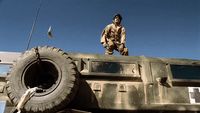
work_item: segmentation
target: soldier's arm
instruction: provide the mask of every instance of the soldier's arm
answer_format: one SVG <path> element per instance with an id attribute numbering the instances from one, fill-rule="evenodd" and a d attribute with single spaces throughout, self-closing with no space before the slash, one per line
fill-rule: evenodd
<path id="1" fill-rule="evenodd" d="M 122 27 L 121 36 L 121 43 L 124 44 L 126 43 L 126 32 L 124 27 Z"/>
<path id="2" fill-rule="evenodd" d="M 101 36 L 101 44 L 107 44 L 107 39 L 106 39 L 108 32 L 109 34 L 110 25 L 107 25 L 104 29 Z"/>
<path id="3" fill-rule="evenodd" d="M 101 40 L 100 41 L 102 45 L 106 40 L 105 37 L 104 33 L 105 35 L 105 28 L 102 32 L 101 36 Z"/>

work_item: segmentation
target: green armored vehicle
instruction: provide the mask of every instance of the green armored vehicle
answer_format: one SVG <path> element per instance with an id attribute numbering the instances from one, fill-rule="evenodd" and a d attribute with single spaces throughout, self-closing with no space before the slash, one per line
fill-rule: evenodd
<path id="1" fill-rule="evenodd" d="M 12 53 L 10 52 L 0 53 L 0 68 L 1 74 L 0 91 L 1 109 L 3 113 L 17 112 L 16 107 L 21 103 L 20 109 L 22 113 L 90 113 L 104 113 L 102 112 L 111 113 L 178 113 L 195 113 L 200 112 L 200 61 L 197 60 L 183 59 L 152 58 L 143 56 L 116 56 L 93 54 L 69 53 L 63 51 L 57 48 L 45 46 L 43 47 L 37 47 L 22 53 Z M 36 88 L 28 97 L 30 98 L 23 100 L 23 98 L 28 90 Z"/>

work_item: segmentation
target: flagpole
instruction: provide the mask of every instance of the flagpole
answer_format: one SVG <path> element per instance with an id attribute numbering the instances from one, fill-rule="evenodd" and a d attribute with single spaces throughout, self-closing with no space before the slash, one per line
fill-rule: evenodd
<path id="1" fill-rule="evenodd" d="M 29 48 L 32 37 L 33 32 L 35 28 L 35 27 L 38 17 L 42 4 L 42 0 L 40 0 L 40 3 L 38 8 L 37 9 L 36 17 L 35 18 L 33 22 L 31 30 L 28 38 L 28 42 L 26 50 L 30 49 Z"/>

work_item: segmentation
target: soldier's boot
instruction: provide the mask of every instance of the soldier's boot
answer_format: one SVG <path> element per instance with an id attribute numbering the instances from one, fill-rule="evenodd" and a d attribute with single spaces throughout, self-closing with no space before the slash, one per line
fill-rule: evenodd
<path id="1" fill-rule="evenodd" d="M 123 51 L 120 51 L 120 54 L 124 56 L 128 56 L 128 48 L 124 48 Z"/>
<path id="2" fill-rule="evenodd" d="M 108 49 L 105 50 L 105 55 L 112 55 L 113 53 L 113 51 L 111 51 Z"/>
<path id="3" fill-rule="evenodd" d="M 128 48 L 126 48 L 124 44 L 120 44 L 118 47 L 118 49 L 121 55 L 126 56 L 128 56 Z"/>

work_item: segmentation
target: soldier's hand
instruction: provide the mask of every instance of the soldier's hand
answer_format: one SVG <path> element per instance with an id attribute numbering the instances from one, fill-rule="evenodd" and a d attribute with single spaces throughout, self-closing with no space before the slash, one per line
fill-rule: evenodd
<path id="1" fill-rule="evenodd" d="M 108 47 L 108 44 L 104 43 L 103 42 L 103 47 L 106 48 Z"/>

